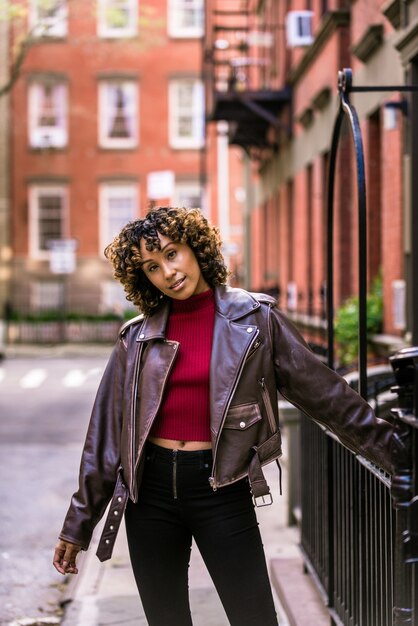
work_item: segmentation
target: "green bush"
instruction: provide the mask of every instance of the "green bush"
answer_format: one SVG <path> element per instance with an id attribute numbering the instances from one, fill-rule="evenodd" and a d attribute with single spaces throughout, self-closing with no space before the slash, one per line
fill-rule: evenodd
<path id="1" fill-rule="evenodd" d="M 32 322 L 36 323 L 43 322 L 70 321 L 89 321 L 93 322 L 112 321 L 122 321 L 122 316 L 112 313 L 96 314 L 89 314 L 75 311 L 45 310 L 46 311 L 41 311 L 24 314 L 25 313 L 15 312 L 11 313 L 8 319 L 11 321 L 24 322 Z"/>
<path id="2" fill-rule="evenodd" d="M 131 308 L 124 310 L 123 315 L 124 320 L 128 321 L 129 320 L 139 315 L 139 310 Z"/>
<path id="3" fill-rule="evenodd" d="M 352 296 L 345 301 L 343 305 L 339 308 L 336 315 L 334 328 L 337 347 L 337 354 L 341 365 L 349 365 L 353 363 L 357 360 L 359 344 L 358 335 L 359 311 L 359 300 L 357 296 Z M 367 297 L 367 334 L 368 342 L 371 335 L 381 332 L 382 327 L 383 315 L 382 282 L 381 276 L 379 274 L 373 282 L 371 290 Z"/>

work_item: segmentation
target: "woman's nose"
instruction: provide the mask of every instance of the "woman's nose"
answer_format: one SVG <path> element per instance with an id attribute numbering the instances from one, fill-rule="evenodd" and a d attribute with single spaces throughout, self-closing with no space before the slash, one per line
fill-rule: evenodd
<path id="1" fill-rule="evenodd" d="M 164 264 L 163 268 L 164 276 L 166 279 L 170 279 L 175 273 L 175 269 L 169 264 Z"/>

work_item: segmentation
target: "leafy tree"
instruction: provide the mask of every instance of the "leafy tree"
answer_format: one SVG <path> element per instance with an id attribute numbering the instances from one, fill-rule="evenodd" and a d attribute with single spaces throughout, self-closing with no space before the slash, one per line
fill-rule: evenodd
<path id="1" fill-rule="evenodd" d="M 28 29 L 29 13 L 29 0 L 0 0 L 0 22 L 9 26 L 12 37 L 12 45 L 8 80 L 0 86 L 0 97 L 10 92 L 19 77 L 26 58 L 31 48 L 46 36 L 50 27 L 47 20 L 41 20 Z M 137 46 L 146 47 L 159 44 L 163 41 L 162 32 L 164 21 L 157 16 L 156 10 L 151 3 L 140 2 L 139 26 L 139 34 L 133 41 Z M 61 3 L 56 0 L 38 0 L 38 7 L 43 16 L 53 15 L 59 7 Z M 115 26 L 124 24 L 126 19 L 122 9 L 116 7 L 108 10 L 107 17 Z M 96 15 L 96 0 L 67 0 L 67 4 L 71 5 L 71 9 L 81 9 L 89 3 L 92 15 Z M 121 45 L 126 45 L 126 40 L 120 40 Z"/>

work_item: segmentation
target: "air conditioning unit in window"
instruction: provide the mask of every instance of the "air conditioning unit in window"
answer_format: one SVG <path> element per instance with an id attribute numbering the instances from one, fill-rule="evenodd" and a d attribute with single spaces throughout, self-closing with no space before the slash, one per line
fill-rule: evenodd
<path id="1" fill-rule="evenodd" d="M 291 11 L 287 13 L 286 20 L 286 34 L 288 47 L 309 46 L 314 40 L 312 33 L 312 21 L 313 11 L 304 10 L 302 11 Z"/>

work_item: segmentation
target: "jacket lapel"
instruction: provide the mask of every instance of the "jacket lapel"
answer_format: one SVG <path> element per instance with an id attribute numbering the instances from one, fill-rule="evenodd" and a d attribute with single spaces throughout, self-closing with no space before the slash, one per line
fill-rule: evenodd
<path id="1" fill-rule="evenodd" d="M 148 341 L 152 339 L 161 338 L 165 338 L 165 331 L 170 310 L 170 304 L 166 299 L 152 315 L 145 317 L 144 322 L 141 327 L 137 336 L 137 341 Z"/>
<path id="2" fill-rule="evenodd" d="M 238 381 L 245 356 L 258 333 L 257 327 L 247 323 L 239 323 L 236 319 L 253 312 L 260 305 L 244 291 L 245 296 L 241 302 L 237 298 L 236 290 L 231 295 L 230 288 L 218 287 L 215 291 L 216 309 L 213 336 L 210 370 L 210 395 L 211 417 L 211 429 L 215 439 L 218 434 L 225 414 L 228 408 L 236 382 Z"/>
<path id="3" fill-rule="evenodd" d="M 179 343 L 171 341 L 151 341 L 144 356 L 143 365 L 139 379 L 138 391 L 138 395 L 141 400 L 141 405 L 140 412 L 142 416 L 139 428 L 139 446 L 145 440 L 145 436 L 149 431 L 152 422 L 156 415 L 157 409 L 162 399 L 162 392 L 163 384 L 167 379 L 176 357 Z"/>

